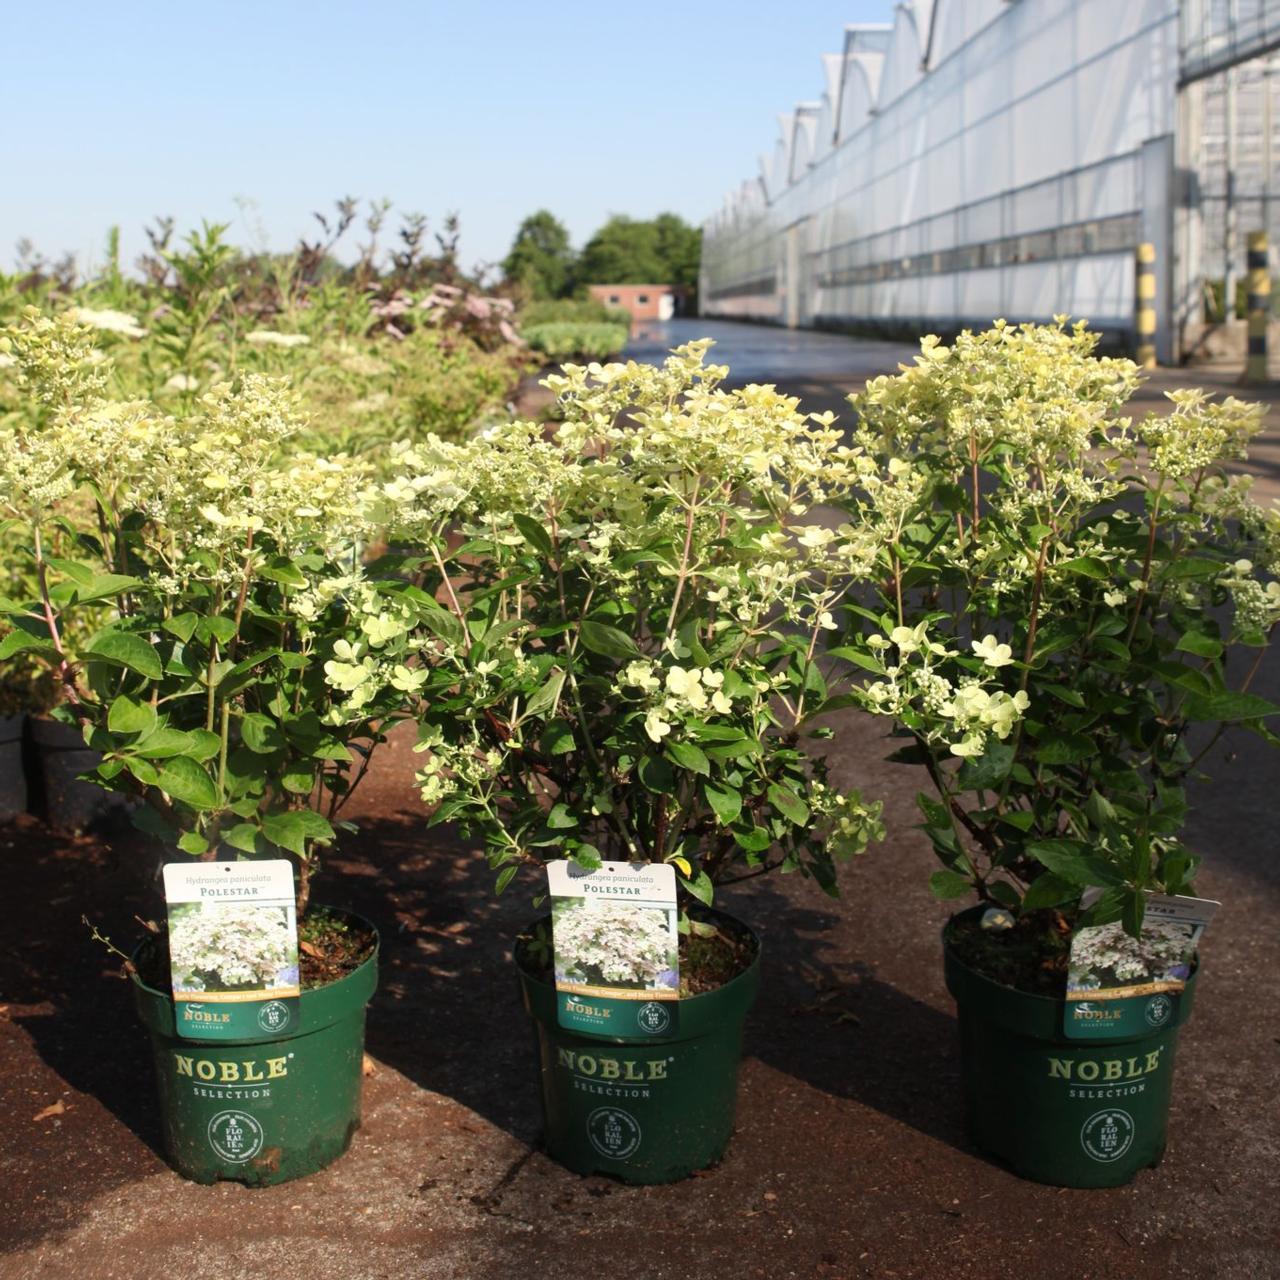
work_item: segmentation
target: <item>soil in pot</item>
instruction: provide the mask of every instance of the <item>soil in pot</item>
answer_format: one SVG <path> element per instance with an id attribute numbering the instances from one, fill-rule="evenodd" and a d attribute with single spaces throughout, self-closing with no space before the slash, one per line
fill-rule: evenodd
<path id="1" fill-rule="evenodd" d="M 349 914 L 314 908 L 300 931 L 301 993 L 298 1023 L 246 1039 L 206 1041 L 181 1038 L 176 1032 L 163 935 L 155 935 L 140 947 L 133 983 L 136 1009 L 151 1035 L 166 1149 L 172 1165 L 184 1176 L 201 1184 L 230 1179 L 252 1186 L 279 1184 L 320 1170 L 344 1153 L 360 1121 L 365 1009 L 377 980 L 377 934 L 371 925 Z"/>
<path id="2" fill-rule="evenodd" d="M 744 924 L 717 911 L 702 916 L 718 929 L 711 938 L 685 937 L 681 949 L 681 994 L 675 1019 L 657 1019 L 646 1036 L 614 1036 L 570 1030 L 559 1025 L 556 993 L 545 949 L 530 945 L 531 934 L 517 947 L 516 960 L 525 1002 L 537 1032 L 548 1155 L 569 1169 L 582 1174 L 604 1173 L 634 1184 L 676 1182 L 722 1158 L 733 1131 L 743 1024 L 759 988 L 760 942 Z"/>

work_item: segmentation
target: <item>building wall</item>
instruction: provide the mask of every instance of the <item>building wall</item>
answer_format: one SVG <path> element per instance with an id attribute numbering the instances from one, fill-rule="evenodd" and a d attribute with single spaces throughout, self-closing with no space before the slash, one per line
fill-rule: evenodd
<path id="1" fill-rule="evenodd" d="M 700 299 L 703 313 L 795 324 L 937 326 L 985 323 L 993 318 L 1046 319 L 1061 311 L 1088 318 L 1099 328 L 1128 330 L 1133 318 L 1133 249 L 1156 222 L 1170 218 L 1168 182 L 1152 180 L 1153 165 L 1143 163 L 1143 144 L 1173 133 L 1178 54 L 1178 0 L 916 0 L 897 6 L 893 28 L 849 27 L 842 55 L 827 55 L 825 94 L 781 121 L 781 138 L 762 163 L 760 177 L 743 185 L 705 225 Z"/>
<path id="2" fill-rule="evenodd" d="M 590 285 L 589 290 L 591 296 L 609 306 L 629 311 L 633 320 L 668 320 L 681 308 L 684 290 L 669 285 L 619 284 L 615 285 Z"/>

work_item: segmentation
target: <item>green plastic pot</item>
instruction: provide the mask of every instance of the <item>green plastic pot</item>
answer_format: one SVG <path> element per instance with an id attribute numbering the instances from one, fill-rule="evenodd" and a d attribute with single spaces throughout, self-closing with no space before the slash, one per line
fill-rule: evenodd
<path id="1" fill-rule="evenodd" d="M 744 924 L 732 922 L 752 938 L 756 953 L 748 968 L 717 990 L 679 1001 L 673 1036 L 613 1037 L 567 1030 L 558 1024 L 555 986 L 530 974 L 515 956 L 525 1005 L 536 1025 L 548 1155 L 578 1174 L 603 1173 L 637 1185 L 676 1182 L 722 1158 L 733 1131 L 743 1025 L 759 988 L 761 942 Z"/>
<path id="2" fill-rule="evenodd" d="M 1066 999 L 1033 995 L 995 982 L 962 963 L 951 949 L 943 929 L 946 985 L 956 1001 L 961 1036 L 963 1084 L 967 1126 L 975 1144 L 1031 1181 L 1073 1188 L 1105 1188 L 1127 1184 L 1144 1168 L 1158 1164 L 1165 1150 L 1178 1030 L 1191 1011 L 1197 972 L 1193 970 L 1174 1017 L 1160 1028 L 1121 1039 L 1090 1041 L 1067 1038 L 1063 1033 Z"/>
<path id="3" fill-rule="evenodd" d="M 212 1042 L 184 1039 L 175 1033 L 173 996 L 133 979 L 135 1006 L 152 1042 L 166 1152 L 174 1168 L 185 1177 L 203 1185 L 226 1179 L 254 1187 L 278 1184 L 316 1172 L 344 1154 L 360 1121 L 365 1009 L 377 983 L 377 933 L 370 924 L 348 913 L 348 917 L 374 933 L 374 951 L 358 968 L 338 981 L 301 992 L 298 1033 Z"/>

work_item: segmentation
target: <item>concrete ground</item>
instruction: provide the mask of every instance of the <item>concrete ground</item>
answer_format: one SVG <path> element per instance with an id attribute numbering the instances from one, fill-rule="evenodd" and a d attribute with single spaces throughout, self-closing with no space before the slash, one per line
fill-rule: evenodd
<path id="1" fill-rule="evenodd" d="M 849 714 L 839 724 L 837 777 L 885 799 L 890 838 L 843 873 L 838 903 L 793 877 L 755 881 L 724 896 L 765 938 L 765 988 L 747 1029 L 735 1140 L 721 1165 L 679 1185 L 637 1189 L 566 1173 L 542 1154 L 534 1052 L 507 955 L 514 931 L 531 913 L 528 882 L 493 900 L 481 860 L 449 831 L 425 829 L 411 781 L 415 758 L 402 738 L 389 748 L 356 802 L 360 830 L 324 868 L 321 898 L 362 911 L 383 931 L 382 982 L 369 1011 L 365 1122 L 346 1158 L 314 1177 L 268 1190 L 186 1184 L 162 1161 L 147 1047 L 111 958 L 88 940 L 83 913 L 121 943 L 137 933 L 133 912 L 151 913 L 154 855 L 129 838 L 57 838 L 31 821 L 0 828 L 8 911 L 0 971 L 0 1280 L 222 1280 L 279 1275 L 348 1279 L 777 1280 L 794 1277 L 1020 1280 L 1258 1279 L 1280 1275 L 1280 1214 L 1274 1189 L 1280 1145 L 1280 998 L 1273 975 L 1280 971 L 1280 869 L 1269 806 L 1280 781 L 1277 757 L 1255 738 L 1228 739 L 1209 764 L 1216 781 L 1195 787 L 1189 839 L 1207 858 L 1200 888 L 1225 904 L 1207 937 L 1196 1011 L 1181 1040 L 1168 1157 L 1122 1190 L 1082 1193 L 1025 1183 L 972 1149 L 960 1124 L 957 1026 L 942 981 L 938 932 L 946 913 L 925 887 L 934 859 L 914 825 L 914 772 L 884 763 L 881 727 Z M 843 339 L 785 334 L 813 383 L 836 390 L 845 375 L 814 353 Z M 1280 664 L 1264 667 L 1257 692 L 1280 699 Z M 753 378 L 791 384 L 766 351 Z M 857 355 L 870 367 L 896 358 L 876 344 Z M 741 336 L 744 357 L 772 332 L 753 329 Z"/>

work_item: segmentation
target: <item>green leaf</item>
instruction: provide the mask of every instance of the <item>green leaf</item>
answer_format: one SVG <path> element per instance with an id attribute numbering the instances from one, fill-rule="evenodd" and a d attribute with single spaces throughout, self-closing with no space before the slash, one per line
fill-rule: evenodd
<path id="1" fill-rule="evenodd" d="M 1082 888 L 1092 886 L 1115 886 L 1123 883 L 1123 877 L 1107 862 L 1086 852 L 1087 847 L 1083 843 L 1066 839 L 1051 839 L 1028 843 L 1025 851 L 1062 880 Z"/>
<path id="2" fill-rule="evenodd" d="M 127 668 L 149 679 L 158 680 L 163 677 L 163 668 L 158 654 L 152 646 L 136 635 L 118 630 L 105 630 L 95 635 L 86 647 L 86 654 L 95 659 Z"/>
<path id="3" fill-rule="evenodd" d="M 308 579 L 299 568 L 286 558 L 277 557 L 268 565 L 262 566 L 258 571 L 262 577 L 282 585 L 301 588 L 308 586 Z"/>
<path id="4" fill-rule="evenodd" d="M 111 732 L 119 734 L 133 734 L 148 735 L 155 729 L 157 722 L 157 714 L 150 704 L 137 701 L 126 696 L 121 696 L 112 703 L 108 713 L 107 726 Z"/>
<path id="5" fill-rule="evenodd" d="M 593 845 L 583 843 L 573 849 L 571 855 L 572 861 L 589 871 L 597 870 L 602 866 L 603 860 L 601 854 Z"/>
<path id="6" fill-rule="evenodd" d="M 250 750 L 257 754 L 270 754 L 286 747 L 286 738 L 275 720 L 260 712 L 252 712 L 243 716 L 240 722 L 241 739 Z"/>
<path id="7" fill-rule="evenodd" d="M 548 722 L 539 740 L 539 746 L 544 754 L 552 757 L 570 753 L 575 749 L 576 739 L 573 727 L 568 721 L 557 719 Z"/>
<path id="8" fill-rule="evenodd" d="M 706 782 L 703 785 L 703 792 L 707 802 L 714 812 L 719 823 L 726 826 L 735 821 L 741 813 L 742 807 L 741 795 L 736 791 L 730 788 Z"/>
<path id="9" fill-rule="evenodd" d="M 876 657 L 850 646 L 835 646 L 826 651 L 829 656 L 843 660 L 876 674 L 884 674 L 884 667 L 882 662 Z"/>
<path id="10" fill-rule="evenodd" d="M 127 769 L 131 775 L 145 786 L 157 786 L 159 782 L 159 772 L 149 760 L 136 756 L 130 756 L 125 761 Z"/>
<path id="11" fill-rule="evenodd" d="M 1040 764 L 1055 765 L 1073 763 L 1087 759 L 1097 753 L 1097 746 L 1094 740 L 1083 734 L 1065 733 L 1060 732 L 1036 749 L 1035 758 Z"/>
<path id="12" fill-rule="evenodd" d="M 675 788 L 675 775 L 668 762 L 660 757 L 646 756 L 640 759 L 637 766 L 637 772 L 643 786 L 648 790 L 657 794 L 671 794 Z"/>
<path id="13" fill-rule="evenodd" d="M 767 830 L 753 826 L 749 828 L 735 828 L 733 832 L 735 842 L 745 851 L 751 854 L 763 853 L 773 845 L 773 838 Z"/>
<path id="14" fill-rule="evenodd" d="M 198 810 L 207 810 L 215 808 L 218 802 L 218 792 L 214 783 L 204 768 L 188 756 L 175 756 L 159 772 L 156 785 L 172 798 Z"/>
<path id="15" fill-rule="evenodd" d="M 212 639 L 223 645 L 229 643 L 236 633 L 234 620 L 216 615 L 204 615 L 197 620 L 196 635 L 202 643 L 208 645 Z"/>
<path id="16" fill-rule="evenodd" d="M 973 884 L 967 877 L 953 870 L 939 869 L 932 873 L 929 880 L 930 887 L 935 897 L 941 900 L 951 900 L 964 896 L 973 890 Z"/>
<path id="17" fill-rule="evenodd" d="M 999 880 L 986 883 L 987 893 L 997 901 L 1012 909 L 1017 909 L 1021 900 L 1021 894 L 1007 881 Z"/>
<path id="18" fill-rule="evenodd" d="M 1079 896 L 1082 887 L 1050 871 L 1045 871 L 1032 882 L 1023 897 L 1022 906 L 1024 910 L 1033 910 L 1058 906 L 1074 901 Z"/>
<path id="19" fill-rule="evenodd" d="M 173 635 L 185 643 L 189 641 L 195 630 L 199 620 L 199 616 L 192 612 L 187 612 L 165 620 L 162 624 L 162 629 Z"/>
<path id="20" fill-rule="evenodd" d="M 1212 659 L 1220 656 L 1224 650 L 1221 642 L 1213 637 L 1202 632 L 1189 631 L 1182 635 L 1175 647 L 1177 651 L 1185 652 L 1198 656 Z"/>
<path id="21" fill-rule="evenodd" d="M 706 755 L 699 747 L 687 742 L 669 742 L 666 746 L 666 755 L 679 766 L 702 776 L 710 776 L 710 763 Z"/>
<path id="22" fill-rule="evenodd" d="M 247 822 L 243 822 L 235 825 L 222 833 L 220 838 L 222 843 L 243 852 L 257 853 L 262 842 L 261 832 L 255 824 Z"/>
<path id="23" fill-rule="evenodd" d="M 1266 699 L 1247 693 L 1226 691 L 1221 693 L 1204 695 L 1190 695 L 1183 708 L 1188 719 L 1198 721 L 1220 721 L 1227 722 L 1257 719 L 1280 714 L 1280 707 Z"/>
<path id="24" fill-rule="evenodd" d="M 327 819 L 320 814 L 310 809 L 302 809 L 293 812 L 301 824 L 303 830 L 308 838 L 324 843 L 329 843 L 334 839 L 336 834 L 332 826 Z"/>
<path id="25" fill-rule="evenodd" d="M 541 714 L 556 707 L 566 679 L 566 671 L 553 666 L 546 680 L 532 696 L 519 720 Z"/>
<path id="26" fill-rule="evenodd" d="M 640 657 L 640 653 L 632 637 L 625 632 L 615 627 L 585 618 L 579 625 L 579 636 L 585 648 L 598 655 L 620 659 L 631 659 Z"/>
<path id="27" fill-rule="evenodd" d="M 682 876 L 678 876 L 679 883 L 692 895 L 707 905 L 711 904 L 714 892 L 714 885 L 705 871 L 699 870 L 695 878 L 690 879 Z"/>
<path id="28" fill-rule="evenodd" d="M 292 766 L 281 775 L 280 782 L 283 789 L 291 793 L 301 795 L 309 795 L 315 785 L 315 776 L 311 768 L 304 763 L 299 763 Z"/>
<path id="29" fill-rule="evenodd" d="M 187 732 L 164 726 L 156 728 L 135 744 L 131 750 L 148 759 L 160 759 L 189 754 L 193 759 L 207 759 L 216 753 L 220 744 L 217 735 L 204 730 Z"/>
<path id="30" fill-rule="evenodd" d="M 500 870 L 495 882 L 495 894 L 501 894 L 509 885 L 519 870 L 519 863 L 504 867 Z"/>
<path id="31" fill-rule="evenodd" d="M 511 518 L 524 539 L 535 550 L 547 558 L 554 554 L 554 544 L 549 534 L 542 524 L 528 515 L 516 512 Z"/>
<path id="32" fill-rule="evenodd" d="M 1112 570 L 1105 562 L 1095 557 L 1084 556 L 1062 562 L 1059 567 L 1064 570 L 1096 579 L 1109 579 L 1112 575 Z"/>
<path id="33" fill-rule="evenodd" d="M 1008 775 L 1013 763 L 1014 751 L 1011 745 L 992 740 L 987 743 L 982 756 L 964 762 L 959 773 L 960 786 L 967 790 L 987 790 L 996 788 Z"/>
<path id="34" fill-rule="evenodd" d="M 307 809 L 302 809 L 267 815 L 262 818 L 262 833 L 274 844 L 300 856 L 305 856 L 307 840 L 327 842 L 335 838 L 331 824 L 319 814 Z"/>
<path id="35" fill-rule="evenodd" d="M 465 635 L 462 623 L 454 614 L 426 596 L 418 602 L 419 612 L 423 624 L 438 637 L 454 647 L 461 647 L 464 643 Z"/>
<path id="36" fill-rule="evenodd" d="M 203 835 L 195 831 L 187 831 L 182 834 L 177 841 L 177 847 L 183 851 L 194 856 L 202 855 L 207 851 L 209 846 L 208 841 Z"/>
<path id="37" fill-rule="evenodd" d="M 775 783 L 769 785 L 767 794 L 770 804 L 797 826 L 804 826 L 808 823 L 810 814 L 808 805 L 791 791 Z"/>
<path id="38" fill-rule="evenodd" d="M 272 843 L 301 857 L 305 856 L 307 833 L 302 818 L 302 811 L 290 811 L 265 816 L 262 820 L 262 832 Z"/>
<path id="39" fill-rule="evenodd" d="M 1223 562 L 1203 557 L 1180 556 L 1165 568 L 1164 575 L 1176 579 L 1216 577 L 1224 568 Z"/>
<path id="40" fill-rule="evenodd" d="M 102 574 L 91 577 L 87 583 L 77 584 L 72 596 L 74 601 L 82 604 L 114 597 L 134 590 L 143 585 L 141 580 L 131 576 L 112 574 Z"/>
<path id="41" fill-rule="evenodd" d="M 49 639 L 29 632 L 21 628 L 15 627 L 0 642 L 0 660 L 6 659 L 19 652 L 35 651 L 46 657 L 57 657 L 57 651 Z"/>
<path id="42" fill-rule="evenodd" d="M 579 824 L 577 819 L 564 803 L 556 803 L 546 817 L 546 825 L 553 830 L 571 829 Z"/>

